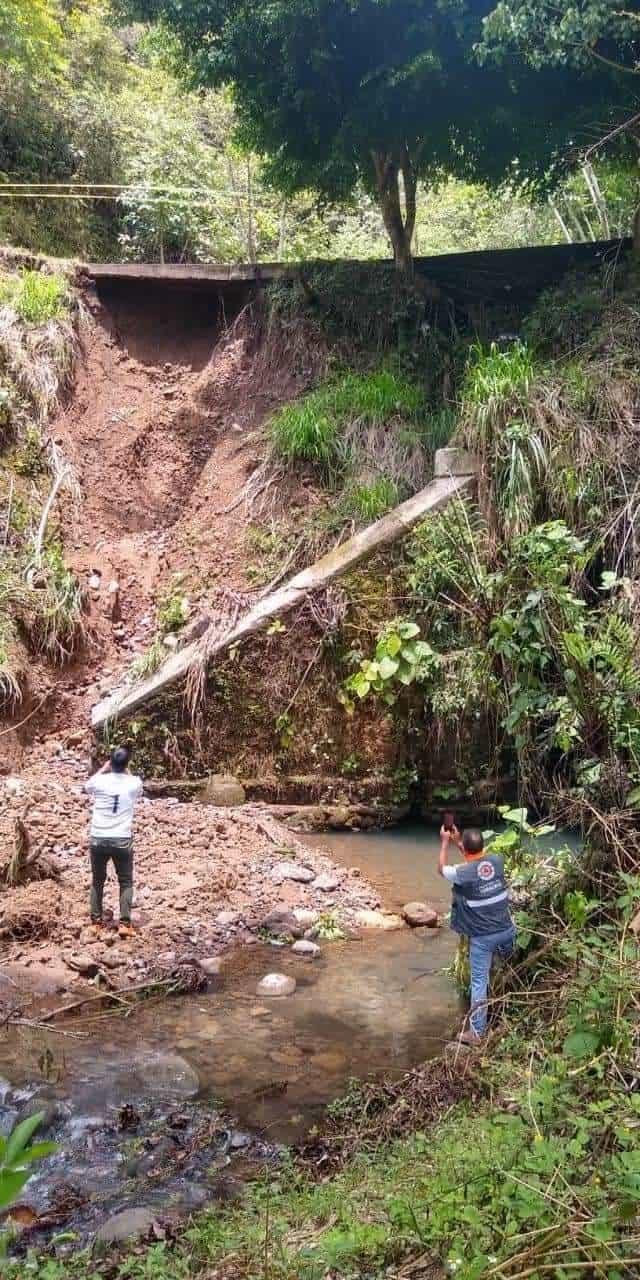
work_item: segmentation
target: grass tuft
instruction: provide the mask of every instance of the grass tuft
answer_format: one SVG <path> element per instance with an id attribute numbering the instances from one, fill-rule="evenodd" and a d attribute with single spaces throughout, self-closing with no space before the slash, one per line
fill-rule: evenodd
<path id="1" fill-rule="evenodd" d="M 450 432 L 451 422 L 448 414 L 430 415 L 421 388 L 386 367 L 366 374 L 347 373 L 279 410 L 271 421 L 271 437 L 275 453 L 292 464 L 312 464 L 330 486 L 338 487 L 351 476 L 351 490 L 375 488 L 375 495 L 370 495 L 372 508 L 377 512 L 381 509 L 383 491 L 389 496 L 393 485 L 398 498 L 416 490 L 430 475 L 434 450 Z M 363 507 L 368 506 L 368 499 L 363 495 Z"/>
<path id="2" fill-rule="evenodd" d="M 17 276 L 7 276 L 0 279 L 0 306 L 9 306 L 24 323 L 31 325 L 42 325 L 52 320 L 58 320 L 67 315 L 69 308 L 69 299 L 67 283 L 62 276 L 31 270 L 26 270 Z"/>

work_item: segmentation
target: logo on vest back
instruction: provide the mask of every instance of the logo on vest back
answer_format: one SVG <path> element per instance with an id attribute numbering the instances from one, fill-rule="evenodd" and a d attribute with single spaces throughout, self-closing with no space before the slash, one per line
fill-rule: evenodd
<path id="1" fill-rule="evenodd" d="M 495 870 L 492 864 L 486 860 L 478 864 L 477 869 L 477 873 L 480 879 L 484 881 L 488 881 L 495 877 Z"/>

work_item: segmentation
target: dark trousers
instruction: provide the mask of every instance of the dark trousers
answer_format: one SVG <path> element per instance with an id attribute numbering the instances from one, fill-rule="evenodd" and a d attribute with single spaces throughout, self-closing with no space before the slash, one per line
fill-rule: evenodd
<path id="1" fill-rule="evenodd" d="M 130 921 L 133 896 L 133 846 L 132 839 L 92 838 L 90 844 L 90 852 L 92 880 L 90 904 L 91 918 L 95 921 L 102 919 L 103 895 L 109 861 L 112 860 L 117 874 L 120 892 L 120 919 L 124 924 Z"/>

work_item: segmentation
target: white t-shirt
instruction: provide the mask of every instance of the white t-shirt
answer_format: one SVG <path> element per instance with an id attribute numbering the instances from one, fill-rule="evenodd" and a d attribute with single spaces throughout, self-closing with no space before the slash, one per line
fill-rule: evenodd
<path id="1" fill-rule="evenodd" d="M 142 780 L 137 776 L 126 773 L 107 772 L 96 774 L 85 783 L 84 789 L 93 799 L 93 807 L 90 834 L 93 838 L 127 839 L 131 837 L 134 806 L 143 789 Z"/>
<path id="2" fill-rule="evenodd" d="M 449 883 L 459 883 L 458 866 L 454 865 L 455 866 L 444 866 L 442 869 L 442 875 Z"/>

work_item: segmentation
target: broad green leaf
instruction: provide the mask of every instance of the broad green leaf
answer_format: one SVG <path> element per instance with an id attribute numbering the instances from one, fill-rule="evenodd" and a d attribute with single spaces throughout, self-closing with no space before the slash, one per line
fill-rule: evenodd
<path id="1" fill-rule="evenodd" d="M 414 670 L 405 666 L 398 671 L 398 679 L 403 685 L 408 686 L 414 681 Z"/>
<path id="2" fill-rule="evenodd" d="M 528 810 L 525 808 L 510 809 L 501 805 L 500 810 L 501 817 L 507 822 L 513 823 L 520 827 L 527 826 L 527 820 Z"/>
<path id="3" fill-rule="evenodd" d="M 386 638 L 385 645 L 386 651 L 391 657 L 395 657 L 399 652 L 402 647 L 402 638 L 396 633 L 392 633 Z"/>
<path id="4" fill-rule="evenodd" d="M 563 1049 L 564 1056 L 579 1059 L 587 1058 L 596 1053 L 600 1043 L 600 1038 L 598 1034 L 590 1030 L 585 1029 L 576 1031 L 567 1036 L 564 1042 Z"/>
<path id="5" fill-rule="evenodd" d="M 28 1117 L 15 1127 L 8 1139 L 3 1163 L 10 1167 L 15 1164 L 44 1118 L 44 1112 L 39 1112 Z"/>
<path id="6" fill-rule="evenodd" d="M 390 657 L 387 656 L 382 658 L 378 665 L 380 677 L 384 680 L 389 680 L 395 675 L 399 667 L 399 662 Z"/>
<path id="7" fill-rule="evenodd" d="M 403 639 L 408 640 L 415 638 L 420 634 L 420 629 L 417 624 L 409 622 L 402 622 L 398 629 L 399 633 Z"/>
<path id="8" fill-rule="evenodd" d="M 28 1172 L 13 1171 L 7 1170 L 0 1170 L 0 1208 L 4 1208 L 10 1204 L 14 1200 L 28 1180 L 29 1176 Z"/>
<path id="9" fill-rule="evenodd" d="M 50 1141 L 45 1141 L 31 1146 L 25 1149 L 19 1157 L 19 1164 L 22 1166 L 47 1156 L 54 1153 L 58 1150 L 58 1144 Z"/>

